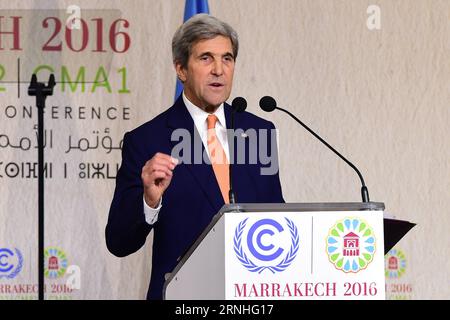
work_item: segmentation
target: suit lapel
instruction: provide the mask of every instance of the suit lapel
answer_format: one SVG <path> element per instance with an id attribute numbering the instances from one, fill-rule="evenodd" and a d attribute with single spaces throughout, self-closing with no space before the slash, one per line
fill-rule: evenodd
<path id="1" fill-rule="evenodd" d="M 180 96 L 170 110 L 167 123 L 172 136 L 173 131 L 177 129 L 185 129 L 189 134 L 189 141 L 185 142 L 190 148 L 190 163 L 180 164 L 184 166 L 190 171 L 203 193 L 217 213 L 224 203 L 213 169 L 211 165 L 204 162 L 203 158 L 203 154 L 205 154 L 205 149 L 203 145 L 199 134 L 194 124 L 193 120 L 186 107 L 181 96 Z M 183 141 L 171 141 L 172 148 Z M 201 145 L 201 154 L 199 154 L 200 150 Z M 197 162 L 201 159 L 201 163 Z"/>

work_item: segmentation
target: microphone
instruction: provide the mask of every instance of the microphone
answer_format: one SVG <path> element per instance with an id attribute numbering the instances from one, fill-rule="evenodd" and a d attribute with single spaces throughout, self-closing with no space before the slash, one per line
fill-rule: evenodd
<path id="1" fill-rule="evenodd" d="M 289 115 L 307 130 L 343 160 L 352 168 L 356 171 L 361 181 L 362 186 L 361 188 L 362 202 L 366 203 L 370 202 L 368 189 L 366 186 L 362 175 L 355 165 L 348 160 L 324 140 L 311 129 L 307 126 L 294 115 L 288 111 L 284 109 L 277 106 L 275 99 L 269 96 L 265 96 L 260 99 L 259 104 L 262 110 L 267 112 L 271 112 L 276 109 L 283 111 Z"/>
<path id="2" fill-rule="evenodd" d="M 231 107 L 232 107 L 233 112 L 237 112 L 239 113 L 245 111 L 245 110 L 247 107 L 247 102 L 245 98 L 241 97 L 235 97 L 237 98 L 233 99 Z"/>
<path id="3" fill-rule="evenodd" d="M 232 108 L 231 119 L 231 123 L 232 135 L 229 135 L 229 142 L 230 140 L 230 136 L 233 140 L 235 136 L 234 134 L 235 126 L 234 121 L 235 113 L 239 113 L 245 111 L 245 110 L 247 106 L 247 101 L 242 97 L 236 97 L 232 102 L 231 106 Z M 232 167 L 231 162 L 233 151 L 232 153 L 231 146 L 234 146 L 234 143 L 229 143 L 229 152 L 230 156 L 229 171 L 229 182 L 230 186 L 229 195 L 230 204 L 234 204 L 236 199 L 235 200 L 235 195 L 233 190 Z"/>

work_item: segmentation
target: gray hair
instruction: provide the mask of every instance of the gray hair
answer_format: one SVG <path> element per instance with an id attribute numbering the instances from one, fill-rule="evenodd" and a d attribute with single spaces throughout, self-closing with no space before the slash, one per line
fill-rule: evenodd
<path id="1" fill-rule="evenodd" d="M 173 37 L 172 42 L 172 47 L 173 63 L 180 63 L 183 68 L 187 67 L 188 60 L 193 46 L 197 41 L 205 39 L 211 39 L 220 36 L 228 37 L 231 41 L 233 50 L 234 60 L 237 57 L 239 44 L 238 41 L 238 36 L 235 30 L 228 24 L 214 17 L 207 14 L 197 14 L 188 20 L 178 28 Z"/>

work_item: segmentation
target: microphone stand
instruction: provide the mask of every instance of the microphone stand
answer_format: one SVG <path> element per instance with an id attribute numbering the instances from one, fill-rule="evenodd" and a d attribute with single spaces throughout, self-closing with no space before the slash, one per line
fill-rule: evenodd
<path id="1" fill-rule="evenodd" d="M 241 97 L 237 97 L 232 101 L 231 108 L 232 106 L 231 117 L 231 135 L 229 130 L 227 130 L 230 159 L 229 164 L 229 184 L 230 182 L 229 196 L 230 204 L 236 204 L 236 199 L 235 194 L 233 189 L 232 166 L 232 162 L 234 162 L 235 128 L 235 114 L 239 112 L 239 113 L 245 111 L 246 107 L 247 107 L 247 103 L 245 99 Z M 234 211 L 239 212 L 240 211 L 238 207 Z"/>
<path id="2" fill-rule="evenodd" d="M 44 131 L 44 112 L 46 97 L 53 95 L 53 89 L 56 83 L 53 73 L 50 75 L 47 87 L 44 83 L 38 82 L 36 74 L 33 74 L 31 80 L 28 90 L 28 96 L 36 96 L 36 104 L 38 111 L 38 260 L 38 296 L 39 300 L 44 300 L 44 143 L 43 139 Z"/>
<path id="3" fill-rule="evenodd" d="M 300 120 L 297 117 L 287 110 L 284 109 L 276 106 L 275 109 L 281 110 L 289 115 L 294 119 L 314 136 L 318 139 L 330 149 L 351 167 L 355 170 L 359 177 L 361 181 L 362 185 L 361 190 L 362 202 L 366 203 L 370 202 L 369 197 L 368 189 L 366 186 L 362 175 L 355 165 L 354 165 L 335 149 L 324 140 L 311 129 L 307 126 Z"/>
<path id="4" fill-rule="evenodd" d="M 234 161 L 234 139 L 235 137 L 234 132 L 235 128 L 234 119 L 236 111 L 234 110 L 233 109 L 231 116 L 231 120 L 232 136 L 231 134 L 232 141 L 231 146 L 229 142 L 230 148 L 229 147 L 230 152 L 229 167 L 229 181 L 230 185 L 229 194 L 229 200 L 230 204 L 235 204 L 235 195 L 233 189 L 232 167 L 231 159 L 232 160 Z M 230 139 L 227 140 L 231 141 Z"/>

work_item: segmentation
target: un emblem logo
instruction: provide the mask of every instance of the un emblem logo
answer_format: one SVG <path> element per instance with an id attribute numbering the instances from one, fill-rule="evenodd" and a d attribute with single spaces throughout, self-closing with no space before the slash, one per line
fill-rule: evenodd
<path id="1" fill-rule="evenodd" d="M 4 278 L 11 279 L 15 278 L 19 274 L 22 269 L 23 265 L 23 257 L 21 252 L 16 248 L 13 250 L 6 248 L 0 248 L 0 279 Z"/>
<path id="2" fill-rule="evenodd" d="M 296 256 L 299 248 L 299 236 L 297 228 L 293 222 L 285 217 L 285 229 L 278 221 L 271 219 L 263 219 L 259 220 L 250 226 L 247 231 L 247 225 L 248 217 L 238 224 L 235 230 L 234 239 L 234 250 L 237 258 L 244 267 L 251 272 L 256 272 L 260 273 L 265 270 L 269 270 L 273 273 L 284 271 L 292 263 Z M 288 237 L 289 241 L 282 241 L 283 237 Z"/>

